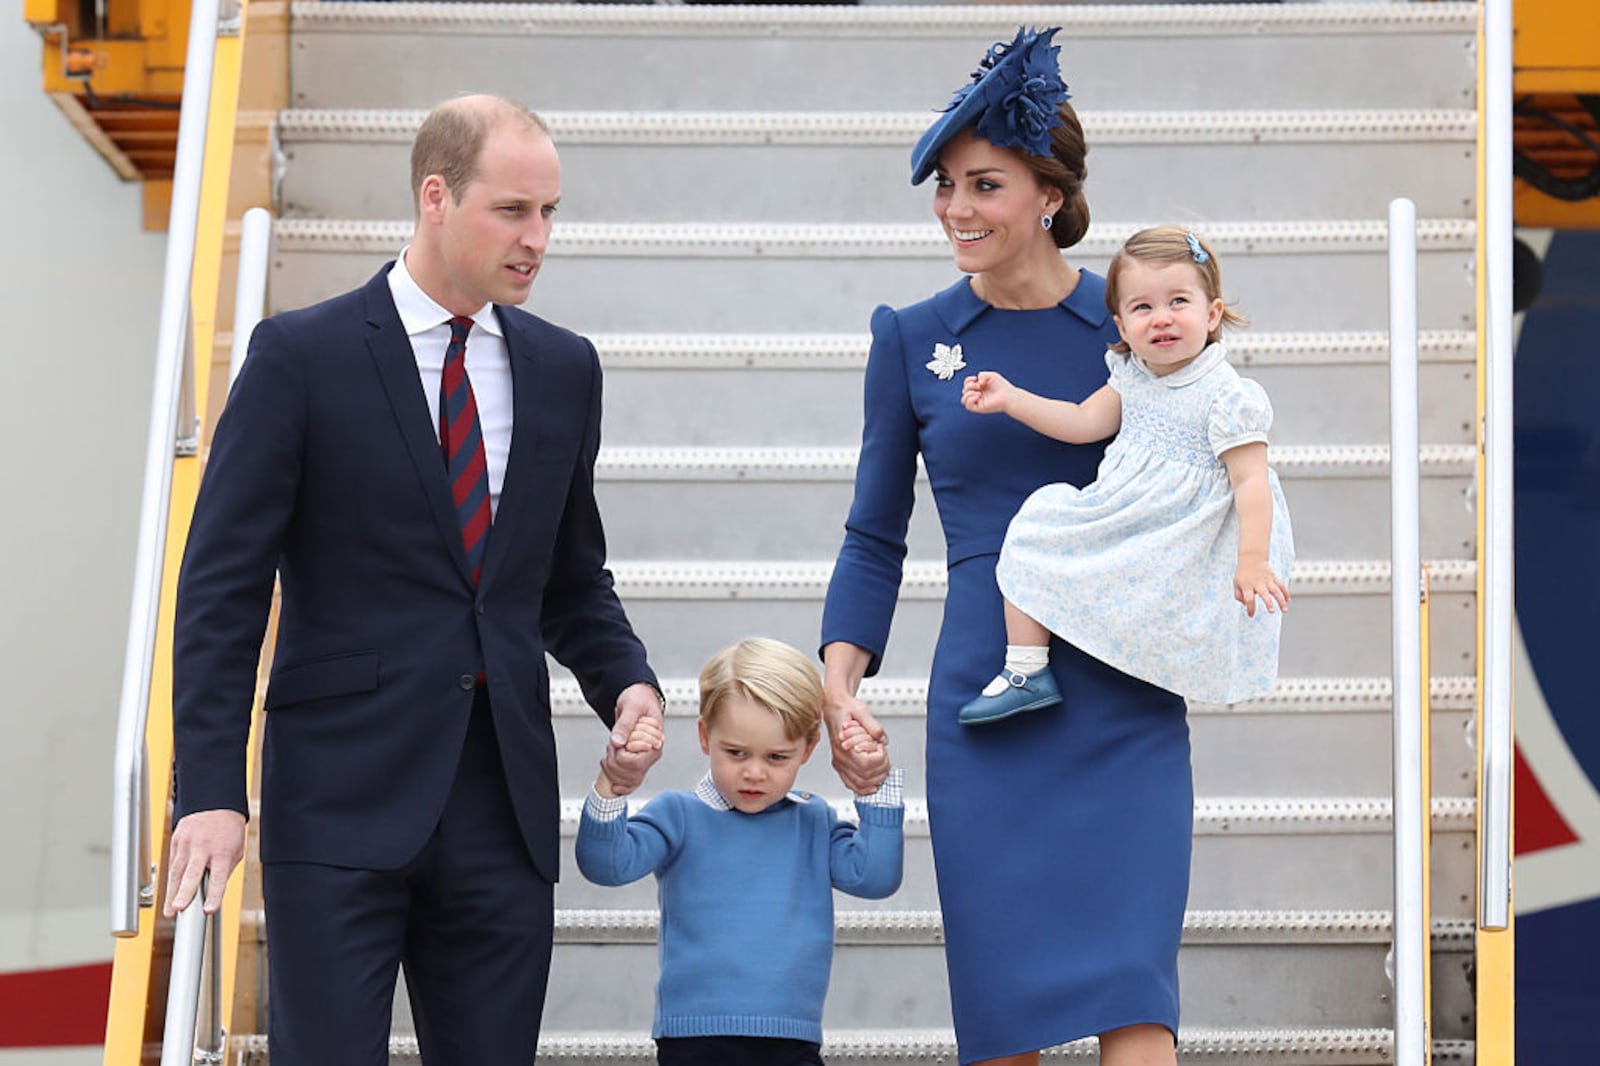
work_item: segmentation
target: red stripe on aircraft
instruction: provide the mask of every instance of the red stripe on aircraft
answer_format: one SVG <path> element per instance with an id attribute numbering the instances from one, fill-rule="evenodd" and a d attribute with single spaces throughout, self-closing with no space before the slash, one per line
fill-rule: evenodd
<path id="1" fill-rule="evenodd" d="M 1578 842 L 1578 837 L 1558 811 L 1518 748 L 1515 754 L 1515 828 L 1516 854 L 1523 855 Z"/>
<path id="2" fill-rule="evenodd" d="M 0 974 L 0 1048 L 89 1046 L 104 1044 L 113 964 L 107 962 L 73 967 Z"/>

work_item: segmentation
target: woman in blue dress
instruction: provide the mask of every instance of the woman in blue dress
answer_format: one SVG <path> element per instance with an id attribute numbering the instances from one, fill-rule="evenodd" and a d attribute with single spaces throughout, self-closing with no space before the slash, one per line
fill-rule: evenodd
<path id="1" fill-rule="evenodd" d="M 850 746 L 858 732 L 883 733 L 856 693 L 860 680 L 878 671 L 897 598 L 919 454 L 928 473 L 947 545 L 948 592 L 930 679 L 927 718 L 927 790 L 960 1063 L 1028 1066 L 1049 1046 L 1097 1034 L 1104 1066 L 1174 1064 L 1178 1014 L 1177 959 L 1189 878 L 1193 795 L 1185 705 L 1180 697 L 1116 670 L 1056 639 L 1049 660 L 1064 697 L 1061 706 L 975 728 L 959 725 L 957 711 L 991 679 L 1006 637 L 994 569 L 1008 523 L 1024 499 L 1047 482 L 1092 482 L 1104 447 L 1059 443 L 1011 419 L 985 418 L 961 405 L 962 374 L 991 369 L 1037 394 L 1079 401 L 1107 383 L 1106 345 L 1116 339 L 1101 277 L 1070 265 L 1061 254 L 1088 230 L 1083 135 L 1059 74 L 1052 30 L 998 45 L 912 152 L 913 184 L 937 173 L 934 206 L 965 278 L 920 304 L 875 310 L 865 386 L 865 424 L 853 503 L 824 612 L 822 640 L 833 761 L 852 788 L 871 784 Z"/>

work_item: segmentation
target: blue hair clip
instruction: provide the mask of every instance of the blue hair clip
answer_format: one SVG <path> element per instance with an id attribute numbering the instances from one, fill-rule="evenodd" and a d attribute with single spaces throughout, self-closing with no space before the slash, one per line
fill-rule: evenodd
<path id="1" fill-rule="evenodd" d="M 1189 232 L 1184 235 L 1195 263 L 1203 264 L 1210 259 L 1210 255 L 1202 245 L 1198 237 L 1193 232 Z"/>
<path id="2" fill-rule="evenodd" d="M 1050 131 L 1063 124 L 1058 108 L 1071 97 L 1059 71 L 1059 47 L 1051 42 L 1059 27 L 1038 32 L 1022 28 L 1010 44 L 997 43 L 990 47 L 970 83 L 958 89 L 944 109 L 944 114 L 922 135 L 912 152 L 912 184 L 919 184 L 936 168 L 940 150 L 953 136 L 967 128 L 997 147 L 1019 147 L 1036 157 L 1052 155 Z"/>

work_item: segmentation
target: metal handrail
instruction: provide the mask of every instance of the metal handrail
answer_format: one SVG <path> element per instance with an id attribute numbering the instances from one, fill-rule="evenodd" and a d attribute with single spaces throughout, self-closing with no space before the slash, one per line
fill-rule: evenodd
<path id="1" fill-rule="evenodd" d="M 169 991 L 167 999 L 160 1066 L 192 1066 L 196 1063 L 222 1063 L 224 1056 L 225 1033 L 221 1024 L 222 983 L 221 978 L 222 914 L 207 915 L 202 906 L 209 888 L 211 875 L 203 875 L 196 897 L 178 914 L 174 932 Z M 197 1033 L 202 985 L 207 988 L 204 1032 Z"/>
<path id="2" fill-rule="evenodd" d="M 148 783 L 145 738 L 164 560 L 175 448 L 183 437 L 193 437 L 193 425 L 178 425 L 179 396 L 193 378 L 192 360 L 186 358 L 190 294 L 216 43 L 218 0 L 193 0 L 176 155 L 139 528 L 114 758 L 112 857 L 111 928 L 115 936 L 137 935 L 141 901 L 154 902 L 154 864 L 140 854 L 141 834 L 148 832 Z"/>
<path id="3" fill-rule="evenodd" d="M 1512 260 L 1513 253 L 1512 136 L 1512 0 L 1485 0 L 1482 7 L 1484 53 L 1483 110 L 1485 127 L 1484 178 L 1485 357 L 1483 605 L 1483 691 L 1482 698 L 1479 926 L 1488 931 L 1508 928 L 1511 907 L 1513 730 L 1512 713 L 1512 634 L 1514 615 Z"/>
<path id="4" fill-rule="evenodd" d="M 270 255 L 272 214 L 262 207 L 251 207 L 242 216 L 228 382 L 230 387 L 236 378 L 247 353 L 250 336 L 264 315 L 268 267 Z"/>
<path id="5" fill-rule="evenodd" d="M 1417 268 L 1415 203 L 1400 197 L 1389 204 L 1389 302 L 1391 482 L 1391 584 L 1393 671 L 1394 1031 L 1396 1066 L 1425 1066 L 1430 1048 L 1426 999 L 1426 973 L 1430 932 L 1426 922 L 1424 829 L 1429 799 L 1424 793 L 1422 634 L 1419 601 L 1422 591 L 1420 535 L 1420 459 L 1418 411 Z"/>

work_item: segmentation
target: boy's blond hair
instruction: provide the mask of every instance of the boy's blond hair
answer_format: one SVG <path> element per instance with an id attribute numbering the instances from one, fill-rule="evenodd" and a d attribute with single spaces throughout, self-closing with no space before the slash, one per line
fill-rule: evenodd
<path id="1" fill-rule="evenodd" d="M 715 653 L 702 669 L 699 679 L 701 720 L 709 729 L 731 697 L 744 697 L 776 714 L 790 740 L 813 742 L 819 738 L 823 695 L 818 669 L 806 654 L 778 640 L 751 636 Z"/>

